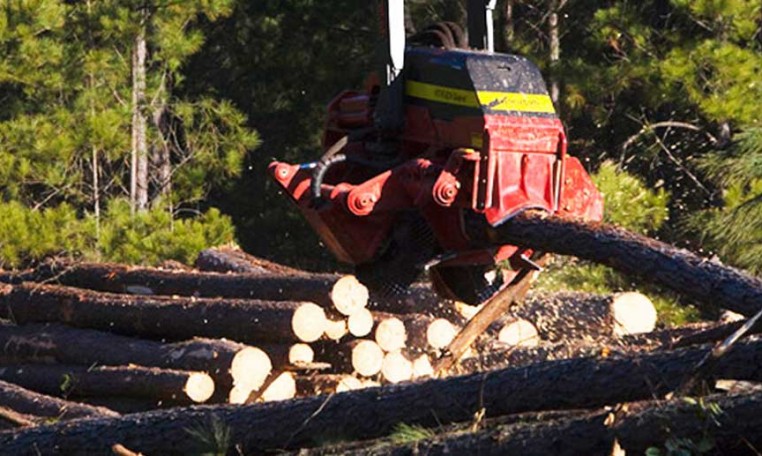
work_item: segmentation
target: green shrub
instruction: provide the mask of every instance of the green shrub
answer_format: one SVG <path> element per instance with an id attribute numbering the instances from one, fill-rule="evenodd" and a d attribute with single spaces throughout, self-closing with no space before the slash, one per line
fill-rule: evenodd
<path id="1" fill-rule="evenodd" d="M 0 268 L 11 268 L 24 266 L 47 256 L 76 256 L 93 244 L 94 226 L 89 221 L 79 219 L 74 209 L 66 204 L 39 210 L 30 209 L 17 202 L 0 203 Z"/>
<path id="2" fill-rule="evenodd" d="M 233 241 L 234 231 L 231 220 L 213 208 L 197 217 L 174 219 L 164 208 L 156 208 L 131 216 L 129 204 L 126 200 L 112 201 L 101 224 L 101 231 L 98 249 L 104 260 L 136 264 L 156 264 L 164 260 L 171 259 L 187 263 L 192 263 L 200 251 L 210 246 Z"/>
<path id="3" fill-rule="evenodd" d="M 30 209 L 17 202 L 0 203 L 0 268 L 15 268 L 28 266 L 49 256 L 61 256 L 93 260 L 122 262 L 136 264 L 156 264 L 168 259 L 192 263 L 200 251 L 210 246 L 230 242 L 234 236 L 234 230 L 231 220 L 213 208 L 194 217 L 173 218 L 166 208 L 159 207 L 131 216 L 129 204 L 126 200 L 112 200 L 99 222 L 91 213 L 79 217 L 73 208 L 66 204 L 43 209 Z"/>

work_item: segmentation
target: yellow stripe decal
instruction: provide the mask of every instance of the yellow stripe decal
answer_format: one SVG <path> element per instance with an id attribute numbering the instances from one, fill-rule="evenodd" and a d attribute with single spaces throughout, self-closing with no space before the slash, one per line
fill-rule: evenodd
<path id="1" fill-rule="evenodd" d="M 498 111 L 533 112 L 542 113 L 555 113 L 554 108 L 549 96 L 545 94 L 528 94 L 504 92 L 475 91 L 454 88 L 412 81 L 406 81 L 405 91 L 408 96 L 448 104 L 473 108 L 479 108 L 484 107 L 491 110 Z"/>
<path id="2" fill-rule="evenodd" d="M 534 112 L 539 113 L 555 113 L 553 104 L 549 96 L 545 94 L 530 94 L 499 92 L 491 92 L 482 91 L 477 92 L 480 103 L 487 108 L 493 110 L 502 111 Z"/>
<path id="3" fill-rule="evenodd" d="M 481 107 L 474 91 L 459 89 L 413 81 L 406 81 L 406 94 L 413 97 L 443 103 L 475 108 Z"/>

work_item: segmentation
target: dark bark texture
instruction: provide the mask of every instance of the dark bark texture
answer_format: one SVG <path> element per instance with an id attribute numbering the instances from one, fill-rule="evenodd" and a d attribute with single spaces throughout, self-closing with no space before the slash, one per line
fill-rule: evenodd
<path id="1" fill-rule="evenodd" d="M 261 274 L 307 275 L 307 272 L 292 268 L 251 255 L 241 250 L 229 248 L 209 248 L 201 251 L 198 256 L 195 262 L 195 266 L 202 271 L 226 272 Z"/>
<path id="2" fill-rule="evenodd" d="M 117 335 L 94 330 L 73 328 L 58 324 L 31 324 L 22 326 L 4 325 L 0 326 L 0 364 L 16 364 L 35 363 L 42 364 L 55 363 L 72 364 L 88 366 L 96 365 L 119 366 L 134 364 L 143 366 L 207 372 L 220 390 L 232 388 L 232 380 L 229 371 L 233 359 L 238 352 L 244 349 L 246 345 L 224 340 L 195 338 L 191 340 L 173 343 L 166 343 Z"/>
<path id="3" fill-rule="evenodd" d="M 47 365 L 30 365 L 10 365 L 0 367 L 0 380 L 8 382 L 36 392 L 55 396 L 78 397 L 99 396 L 103 397 L 118 396 L 140 398 L 155 400 L 170 400 L 176 403 L 189 405 L 194 403 L 183 390 L 192 372 L 134 366 L 100 367 L 92 368 L 57 364 Z"/>
<path id="4" fill-rule="evenodd" d="M 670 440 L 674 443 L 679 439 L 686 439 L 686 445 L 697 444 L 708 437 L 714 441 L 714 452 L 721 454 L 758 454 L 753 449 L 762 446 L 762 394 L 746 396 L 705 398 L 706 403 L 718 404 L 723 411 L 714 422 L 700 406 L 688 404 L 679 399 L 662 404 L 653 402 L 631 404 L 635 410 L 617 414 L 614 426 L 606 426 L 606 420 L 612 418 L 607 412 L 593 412 L 582 416 L 562 417 L 533 422 L 522 421 L 495 425 L 488 423 L 485 428 L 470 432 L 452 432 L 402 445 L 387 441 L 366 442 L 364 446 L 354 445 L 323 448 L 299 452 L 299 456 L 319 456 L 345 454 L 362 455 L 425 455 L 429 456 L 458 454 L 542 456 L 547 455 L 596 455 L 611 454 L 616 440 L 628 454 L 644 454 L 649 447 L 665 449 L 666 442 Z"/>
<path id="5" fill-rule="evenodd" d="M 713 309 L 724 308 L 748 316 L 753 315 L 762 308 L 762 281 L 739 270 L 699 256 L 686 250 L 610 225 L 586 223 L 561 219 L 556 217 L 543 218 L 526 212 L 497 227 L 486 227 L 483 222 L 471 221 L 468 228 L 472 239 L 480 239 L 491 244 L 512 244 L 543 251 L 572 256 L 608 266 L 627 275 L 637 277 L 675 291 L 698 303 Z"/>
<path id="6" fill-rule="evenodd" d="M 0 436 L 0 448 L 13 454 L 34 454 L 35 448 L 48 453 L 84 454 L 103 453 L 116 442 L 134 450 L 152 454 L 189 454 L 203 450 L 201 442 L 188 437 L 187 428 L 210 427 L 215 420 L 230 428 L 231 451 L 235 444 L 245 453 L 254 453 L 269 449 L 298 448 L 331 438 L 371 438 L 389 434 L 395 425 L 403 423 L 434 427 L 442 423 L 470 421 L 482 407 L 490 417 L 530 411 L 588 408 L 659 397 L 674 389 L 706 354 L 708 347 L 606 359 L 584 358 L 537 364 L 525 367 L 413 384 L 369 389 L 341 394 L 248 406 L 201 406 L 152 412 L 115 419 L 84 420 L 70 425 L 53 425 Z M 732 351 L 719 360 L 715 369 L 716 377 L 755 380 L 762 379 L 762 342 L 737 343 Z"/>
<path id="7" fill-rule="evenodd" d="M 43 417 L 48 417 L 60 419 L 70 419 L 88 417 L 116 417 L 120 414 L 108 409 L 69 401 L 33 392 L 16 385 L 2 381 L 0 381 L 0 406 L 14 411 L 21 414 Z M 4 447 L 0 445 L 0 453 L 9 454 Z"/>
<path id="8" fill-rule="evenodd" d="M 228 298 L 243 298 L 278 301 L 310 301 L 327 308 L 331 308 L 330 293 L 333 284 L 342 276 L 330 274 L 288 275 L 276 274 L 216 273 L 153 269 L 104 263 L 46 263 L 35 270 L 33 274 L 24 274 L 21 278 L 34 281 L 53 281 L 64 285 L 95 290 L 123 293 Z"/>
<path id="9" fill-rule="evenodd" d="M 227 338 L 241 342 L 263 341 L 282 342 L 298 341 L 291 328 L 291 321 L 294 311 L 304 303 L 277 301 L 265 301 L 242 299 L 180 298 L 102 293 L 76 288 L 28 283 L 17 285 L 6 285 L 4 290 L 0 291 L 0 316 L 20 324 L 36 322 L 60 322 L 79 327 L 98 329 L 126 335 L 162 339 L 182 340 L 199 336 L 204 337 Z"/>

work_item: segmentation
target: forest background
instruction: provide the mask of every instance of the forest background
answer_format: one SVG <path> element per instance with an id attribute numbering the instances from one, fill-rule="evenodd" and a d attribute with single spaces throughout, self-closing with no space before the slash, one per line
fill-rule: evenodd
<path id="1" fill-rule="evenodd" d="M 106 261 L 154 264 L 170 259 L 191 263 L 201 248 L 234 241 L 250 253 L 309 269 L 339 268 L 266 174 L 266 165 L 274 158 L 298 163 L 317 158 L 326 103 L 343 88 L 359 88 L 372 67 L 378 20 L 374 2 L 351 0 L 2 0 L 0 16 L 0 268 L 28 267 L 51 255 Z M 759 274 L 762 267 L 762 5 L 758 0 L 615 0 L 592 2 L 573 0 L 499 0 L 496 11 L 496 50 L 526 55 L 541 67 L 569 136 L 571 153 L 582 159 L 606 197 L 607 220 Z M 601 291 L 635 286 L 606 269 L 564 260 L 543 280 L 546 287 Z M 410 34 L 442 19 L 465 24 L 465 2 L 457 0 L 406 1 L 406 27 Z"/>

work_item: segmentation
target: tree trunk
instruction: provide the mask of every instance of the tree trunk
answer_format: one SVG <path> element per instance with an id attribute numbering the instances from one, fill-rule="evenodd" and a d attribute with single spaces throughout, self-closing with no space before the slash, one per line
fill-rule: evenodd
<path id="1" fill-rule="evenodd" d="M 402 445 L 396 444 L 391 439 L 300 451 L 299 456 L 314 456 L 346 454 L 361 455 L 375 455 L 380 454 L 398 456 L 424 454 L 430 456 L 456 454 L 543 456 L 550 455 L 611 454 L 616 442 L 629 454 L 645 454 L 648 447 L 663 448 L 666 441 L 684 438 L 696 444 L 706 436 L 711 436 L 715 441 L 714 450 L 720 454 L 757 454 L 752 449 L 759 446 L 762 441 L 762 393 L 750 396 L 730 397 L 715 396 L 704 399 L 708 403 L 716 403 L 723 411 L 716 423 L 705 418 L 705 411 L 676 399 L 665 404 L 654 402 L 629 404 L 629 410 L 619 414 L 613 427 L 606 424 L 613 414 L 602 410 L 575 416 L 516 421 L 494 424 L 488 423 L 477 431 L 441 433 L 433 437 Z"/>
<path id="2" fill-rule="evenodd" d="M 550 96 L 558 114 L 560 114 L 560 85 L 558 73 L 558 66 L 560 59 L 560 27 L 559 23 L 560 11 L 565 0 L 550 0 L 549 4 L 548 25 L 549 47 L 549 60 L 551 72 L 550 77 Z"/>
<path id="3" fill-rule="evenodd" d="M 238 249 L 226 247 L 217 247 L 202 250 L 199 254 L 195 262 L 195 267 L 203 271 L 218 272 L 228 273 L 226 272 L 261 274 L 304 275 L 309 275 L 307 271 L 299 270 L 261 258 L 256 257 Z"/>
<path id="4" fill-rule="evenodd" d="M 118 366 L 133 364 L 149 367 L 206 372 L 213 378 L 219 391 L 230 390 L 235 380 L 230 370 L 233 365 L 243 364 L 239 376 L 256 368 L 244 360 L 252 347 L 226 340 L 197 338 L 186 341 L 166 344 L 154 341 L 132 338 L 94 330 L 73 328 L 57 324 L 33 324 L 22 326 L 0 325 L 0 364 L 52 363 L 75 364 L 89 366 L 95 365 Z"/>
<path id="5" fill-rule="evenodd" d="M 331 294 L 333 287 L 343 276 L 332 274 L 314 274 L 294 276 L 286 276 L 279 274 L 262 275 L 241 273 L 219 274 L 218 273 L 165 270 L 104 263 L 55 263 L 51 262 L 37 268 L 32 275 L 22 274 L 19 279 L 38 281 L 55 281 L 60 284 L 82 288 L 119 293 L 167 295 L 225 298 L 250 298 L 277 301 L 308 301 L 313 302 L 325 308 L 332 308 Z"/>
<path id="6" fill-rule="evenodd" d="M 1 317 L 11 319 L 19 323 L 44 322 L 60 322 L 79 327 L 98 329 L 126 335 L 162 339 L 184 340 L 199 336 L 203 337 L 226 338 L 245 343 L 256 341 L 269 342 L 299 342 L 292 326 L 292 320 L 297 318 L 305 306 L 323 311 L 312 303 L 222 299 L 180 298 L 111 294 L 60 286 L 26 283 L 19 285 L 5 285 L 5 292 L 0 292 L 0 302 L 4 304 L 0 312 Z"/>
<path id="7" fill-rule="evenodd" d="M 47 365 L 26 364 L 28 365 L 12 365 L 0 367 L 0 379 L 40 393 L 52 395 L 64 395 L 68 397 L 107 396 L 119 396 L 173 401 L 179 404 L 188 404 L 205 402 L 213 395 L 215 386 L 211 377 L 204 373 L 132 366 L 87 367 L 55 364 Z"/>
<path id="8" fill-rule="evenodd" d="M 509 312 L 508 319 L 515 318 L 523 319 L 534 325 L 543 340 L 558 342 L 571 339 L 600 338 L 650 332 L 654 329 L 657 317 L 655 308 L 649 299 L 640 293 L 619 293 L 611 295 L 602 295 L 574 292 L 548 294 L 535 294 L 520 305 L 514 306 Z"/>
<path id="9" fill-rule="evenodd" d="M 498 244 L 512 244 L 543 251 L 572 256 L 608 266 L 626 275 L 640 277 L 645 280 L 665 287 L 709 308 L 725 308 L 747 316 L 754 315 L 762 306 L 762 281 L 733 268 L 700 257 L 690 252 L 644 236 L 632 233 L 615 226 L 566 220 L 555 217 L 543 218 L 535 214 L 524 213 L 497 227 L 485 227 L 483 222 L 475 221 L 468 228 L 470 238 L 484 241 L 491 245 Z"/>
<path id="10" fill-rule="evenodd" d="M 186 454 L 200 451 L 199 442 L 188 438 L 186 429 L 213 420 L 229 428 L 231 447 L 238 444 L 243 453 L 260 453 L 267 449 L 284 449 L 308 446 L 331 437 L 371 438 L 389 434 L 398 423 L 433 427 L 454 422 L 472 421 L 475 412 L 484 409 L 487 416 L 498 416 L 530 411 L 589 408 L 662 396 L 673 389 L 710 350 L 701 348 L 607 359 L 586 358 L 538 364 L 518 369 L 509 369 L 481 374 L 387 387 L 366 389 L 333 396 L 328 401 L 324 396 L 257 406 L 232 407 L 210 406 L 166 410 L 114 419 L 85 420 L 65 426 L 57 425 L 21 431 L 12 436 L 0 435 L 0 446 L 13 454 L 31 453 L 33 443 L 43 453 L 55 447 L 58 451 L 72 454 L 103 453 L 116 441 L 136 451 L 154 454 Z M 762 341 L 737 343 L 731 352 L 719 359 L 715 372 L 718 378 L 762 379 Z"/>
<path id="11" fill-rule="evenodd" d="M 158 104 L 154 107 L 152 119 L 158 135 L 156 143 L 152 144 L 151 151 L 151 159 L 155 175 L 151 180 L 155 183 L 155 193 L 154 198 L 160 197 L 170 204 L 169 210 L 172 210 L 171 204 L 172 174 L 171 152 L 174 142 L 172 119 L 167 105 L 167 101 L 171 96 L 171 86 L 166 80 L 172 76 L 166 73 L 162 77 L 162 81 L 156 98 Z"/>
<path id="12" fill-rule="evenodd" d="M 116 417 L 120 414 L 103 407 L 97 407 L 64 400 L 29 391 L 19 386 L 0 380 L 0 406 L 24 415 L 62 419 L 70 419 L 88 417 Z M 3 446 L 1 451 L 7 451 Z"/>
<path id="13" fill-rule="evenodd" d="M 142 211 L 148 208 L 148 161 L 147 138 L 147 122 L 144 110 L 146 109 L 146 69 L 147 47 L 146 41 L 147 15 L 146 10 L 141 10 L 141 15 L 139 28 L 134 40 L 132 54 L 132 129 L 131 174 L 130 198 L 133 211 Z"/>

